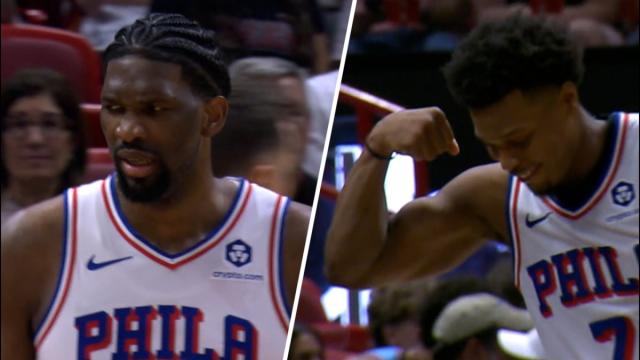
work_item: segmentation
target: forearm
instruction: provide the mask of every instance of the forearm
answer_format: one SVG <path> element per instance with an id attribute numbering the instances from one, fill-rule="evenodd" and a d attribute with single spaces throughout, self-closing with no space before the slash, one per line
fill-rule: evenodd
<path id="1" fill-rule="evenodd" d="M 345 185 L 337 201 L 332 223 L 327 235 L 325 246 L 325 270 L 330 281 L 347 286 L 358 286 L 359 279 L 366 275 L 383 248 L 387 229 L 388 217 L 384 191 L 384 180 L 387 168 L 389 162 L 374 158 L 365 150 L 350 172 Z"/>

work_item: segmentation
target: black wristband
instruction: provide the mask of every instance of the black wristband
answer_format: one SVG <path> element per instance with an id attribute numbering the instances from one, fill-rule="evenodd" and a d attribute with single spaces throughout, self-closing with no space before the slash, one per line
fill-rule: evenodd
<path id="1" fill-rule="evenodd" d="M 373 150 L 372 149 L 365 140 L 364 146 L 365 145 L 366 150 L 375 158 L 381 160 L 387 161 L 392 159 L 395 155 L 393 152 L 390 155 L 386 156 L 378 153 Z"/>

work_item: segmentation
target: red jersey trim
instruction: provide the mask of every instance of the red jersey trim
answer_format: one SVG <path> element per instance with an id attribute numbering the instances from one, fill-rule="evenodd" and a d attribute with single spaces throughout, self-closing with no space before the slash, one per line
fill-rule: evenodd
<path id="1" fill-rule="evenodd" d="M 275 263 L 278 256 L 277 251 L 277 240 L 279 232 L 278 229 L 279 220 L 283 201 L 283 196 L 279 195 L 276 201 L 271 222 L 271 230 L 269 242 L 269 273 L 270 271 L 269 282 L 270 296 L 278 318 L 283 329 L 286 333 L 288 329 L 288 321 L 286 320 L 288 317 L 283 310 L 284 305 L 278 301 L 278 292 L 276 282 L 278 278 L 278 274 Z"/>
<path id="2" fill-rule="evenodd" d="M 574 212 L 569 211 L 564 209 L 555 203 L 553 200 L 546 196 L 541 198 L 544 204 L 556 213 L 564 217 L 575 221 L 590 211 L 600 200 L 604 195 L 614 179 L 621 161 L 624 149 L 629 120 L 629 113 L 624 113 L 623 123 L 619 131 L 617 148 L 616 146 L 613 160 L 614 164 L 610 169 L 606 177 L 606 180 L 602 182 L 600 188 L 596 191 L 596 195 L 592 196 L 588 203 L 580 209 Z"/>
<path id="3" fill-rule="evenodd" d="M 54 301 L 52 316 L 45 322 L 44 330 L 37 335 L 36 334 L 35 347 L 37 352 L 38 348 L 43 344 L 47 336 L 55 324 L 61 310 L 64 306 L 70 288 L 72 284 L 73 276 L 73 272 L 75 268 L 75 263 L 77 243 L 77 209 L 78 205 L 77 194 L 77 188 L 70 189 L 71 195 L 71 207 L 70 211 L 71 215 L 70 234 L 70 240 L 64 250 L 69 254 L 69 260 L 65 262 L 62 267 L 63 274 L 62 275 L 63 282 L 62 287 L 62 292 L 60 297 Z"/>
<path id="4" fill-rule="evenodd" d="M 112 224 L 124 240 L 129 243 L 132 247 L 153 261 L 172 270 L 174 270 L 181 266 L 190 262 L 201 256 L 220 243 L 233 228 L 241 217 L 249 201 L 252 191 L 252 184 L 247 182 L 247 188 L 240 201 L 241 204 L 239 209 L 228 222 L 228 226 L 224 227 L 210 239 L 199 246 L 186 253 L 176 261 L 170 261 L 165 257 L 159 255 L 143 246 L 141 241 L 127 231 L 119 222 L 112 205 L 109 200 L 109 195 L 107 189 L 107 181 L 104 180 L 101 187 L 103 200 Z"/>

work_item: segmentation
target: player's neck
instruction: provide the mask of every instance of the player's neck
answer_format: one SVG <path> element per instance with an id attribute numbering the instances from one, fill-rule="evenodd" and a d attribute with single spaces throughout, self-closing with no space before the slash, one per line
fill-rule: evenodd
<path id="1" fill-rule="evenodd" d="M 118 191 L 122 206 L 122 210 L 128 221 L 143 237 L 168 253 L 179 252 L 198 242 L 216 226 L 224 217 L 232 202 L 233 194 L 227 181 L 210 177 L 205 184 L 182 184 L 183 192 L 178 196 L 174 196 L 170 202 L 154 203 L 135 203 L 128 200 Z"/>
<path id="2" fill-rule="evenodd" d="M 581 123 L 579 136 L 574 159 L 573 165 L 569 173 L 571 177 L 570 183 L 577 183 L 584 179 L 589 177 L 593 172 L 604 153 L 607 135 L 607 129 L 608 123 L 595 118 L 581 107 L 578 114 L 579 118 L 577 121 Z"/>

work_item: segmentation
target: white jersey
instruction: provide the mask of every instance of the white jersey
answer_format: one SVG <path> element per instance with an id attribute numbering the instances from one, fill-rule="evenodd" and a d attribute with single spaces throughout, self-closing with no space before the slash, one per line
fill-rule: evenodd
<path id="1" fill-rule="evenodd" d="M 38 359 L 46 360 L 91 359 L 265 359 L 282 359 L 289 319 L 282 276 L 282 231 L 288 205 L 288 199 L 240 179 L 236 196 L 223 221 L 197 244 L 179 254 L 168 254 L 140 236 L 123 215 L 116 194 L 114 177 L 105 179 L 67 191 L 65 195 L 65 230 L 64 253 L 55 293 L 45 317 L 37 329 L 34 340 Z"/>
<path id="2" fill-rule="evenodd" d="M 611 147 L 606 156 L 606 171 L 600 176 L 597 190 L 579 208 L 567 209 L 550 197 L 536 195 L 523 183 L 513 176 L 510 185 L 508 216 L 510 231 L 514 246 L 515 280 L 533 317 L 548 359 L 563 359 L 625 360 L 638 359 L 639 301 L 638 263 L 639 259 L 638 191 L 639 179 L 639 155 L 638 114 L 614 114 Z"/>

